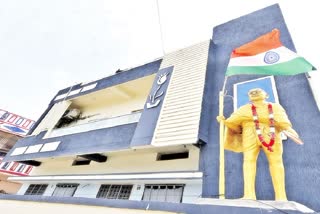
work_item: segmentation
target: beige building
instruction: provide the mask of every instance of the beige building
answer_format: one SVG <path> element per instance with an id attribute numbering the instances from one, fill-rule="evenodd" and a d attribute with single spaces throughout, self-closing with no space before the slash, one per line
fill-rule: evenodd
<path id="1" fill-rule="evenodd" d="M 25 118 L 5 110 L 0 109 L 0 190 L 2 193 L 15 194 L 20 189 L 21 185 L 20 183 L 8 180 L 8 176 L 26 176 L 32 171 L 33 167 L 25 164 L 12 161 L 8 162 L 3 162 L 2 160 L 4 157 L 15 144 L 17 141 L 25 136 L 34 123 L 34 121 Z"/>
<path id="2" fill-rule="evenodd" d="M 201 195 L 203 174 L 199 169 L 199 159 L 201 141 L 199 137 L 201 112 L 210 41 L 206 41 L 166 55 L 162 58 L 138 67 L 126 70 L 109 77 L 89 83 L 79 84 L 60 91 L 52 100 L 50 106 L 33 128 L 30 135 L 20 141 L 11 151 L 6 158 L 35 166 L 30 177 L 12 177 L 9 181 L 20 182 L 22 186 L 17 195 L 31 195 L 119 199 L 145 201 L 155 201 L 183 203 L 191 203 L 197 200 Z M 184 88 L 193 84 L 193 90 L 191 94 Z"/>

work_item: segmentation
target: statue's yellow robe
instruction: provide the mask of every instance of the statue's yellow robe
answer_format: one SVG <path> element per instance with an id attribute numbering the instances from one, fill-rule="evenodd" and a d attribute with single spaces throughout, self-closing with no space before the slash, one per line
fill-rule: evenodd
<path id="1" fill-rule="evenodd" d="M 261 146 L 256 131 L 251 108 L 251 104 L 246 104 L 237 110 L 225 121 L 226 129 L 225 141 L 224 146 L 226 150 L 230 150 L 234 152 L 244 152 L 256 148 L 257 145 Z M 280 104 L 272 103 L 274 117 L 275 123 L 275 144 L 281 144 L 280 131 L 286 130 L 292 126 L 289 120 L 285 111 Z M 258 114 L 259 126 L 262 132 L 262 134 L 266 142 L 269 143 L 270 139 L 270 125 L 269 118 L 268 105 L 269 104 L 265 103 L 261 105 L 256 105 L 257 113 Z"/>

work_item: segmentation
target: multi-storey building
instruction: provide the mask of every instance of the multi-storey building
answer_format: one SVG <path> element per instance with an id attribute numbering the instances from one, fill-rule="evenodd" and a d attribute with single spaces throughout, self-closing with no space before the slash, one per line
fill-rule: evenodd
<path id="1" fill-rule="evenodd" d="M 30 178 L 11 178 L 24 183 L 18 194 L 41 194 L 45 196 L 103 197 L 110 198 L 137 200 L 154 200 L 176 202 L 191 202 L 200 197 L 202 190 L 202 180 L 203 174 L 199 169 L 199 162 L 200 148 L 206 133 L 200 133 L 202 128 L 200 122 L 210 40 L 179 51 L 169 54 L 163 58 L 91 83 L 79 84 L 60 91 L 53 99 L 48 109 L 40 120 L 36 123 L 29 136 L 19 142 L 10 154 L 8 158 L 36 166 Z M 185 89 L 192 86 L 192 93 Z"/>
<path id="2" fill-rule="evenodd" d="M 277 4 L 228 22 L 214 28 L 212 39 L 165 55 L 161 58 L 137 67 L 117 72 L 113 75 L 93 82 L 78 84 L 61 90 L 51 101 L 47 109 L 33 127 L 29 136 L 19 141 L 6 157 L 6 161 L 17 161 L 35 166 L 31 177 L 14 177 L 10 180 L 23 183 L 18 195 L 32 195 L 68 197 L 63 200 L 75 202 L 70 196 L 82 198 L 79 203 L 96 203 L 90 198 L 123 199 L 122 202 L 106 200 L 107 206 L 147 209 L 151 208 L 191 213 L 204 213 L 212 208 L 206 207 L 183 205 L 187 203 L 195 203 L 202 198 L 219 198 L 219 128 L 215 118 L 218 114 L 218 94 L 221 89 L 230 54 L 233 49 L 275 28 L 280 30 L 282 44 L 294 51 L 294 45 Z M 228 93 L 225 104 L 225 115 L 229 115 L 233 109 L 234 104 L 230 96 L 237 98 L 237 94 L 232 92 L 237 85 L 262 80 L 269 81 L 281 104 L 286 108 L 295 128 L 300 134 L 306 145 L 302 147 L 293 146 L 291 141 L 286 139 L 284 157 L 288 198 L 320 210 L 318 201 L 320 182 L 316 177 L 319 171 L 316 158 L 320 150 L 318 145 L 319 133 L 310 130 L 319 127 L 319 112 L 312 96 L 312 91 L 304 74 L 294 76 L 288 77 L 237 76 L 229 78 L 226 88 Z M 242 155 L 225 152 L 226 198 L 237 198 L 242 196 Z M 258 161 L 257 190 L 258 199 L 272 200 L 274 196 L 265 156 L 260 156 Z M 183 202 L 177 206 L 170 203 L 156 204 L 156 202 Z M 46 201 L 50 201 L 51 197 L 44 197 Z M 62 200 L 53 197 L 55 201 Z"/>
<path id="3" fill-rule="evenodd" d="M 33 167 L 28 165 L 16 162 L 2 162 L 3 158 L 15 144 L 18 140 L 25 136 L 30 129 L 34 123 L 34 121 L 20 116 L 12 113 L 5 110 L 0 109 L 0 191 L 3 193 L 10 193 L 12 194 L 17 192 L 21 186 L 21 184 L 16 182 L 9 181 L 6 179 L 10 176 L 15 175 L 20 176 L 24 176 L 28 175 L 31 171 Z"/>

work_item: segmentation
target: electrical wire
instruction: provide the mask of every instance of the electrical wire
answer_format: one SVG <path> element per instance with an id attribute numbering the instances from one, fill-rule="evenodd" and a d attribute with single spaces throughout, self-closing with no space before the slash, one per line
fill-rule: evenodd
<path id="1" fill-rule="evenodd" d="M 164 44 L 163 38 L 163 34 L 161 22 L 160 15 L 159 3 L 158 0 L 156 0 L 157 9 L 158 19 L 160 34 L 161 44 L 163 55 L 165 55 Z"/>

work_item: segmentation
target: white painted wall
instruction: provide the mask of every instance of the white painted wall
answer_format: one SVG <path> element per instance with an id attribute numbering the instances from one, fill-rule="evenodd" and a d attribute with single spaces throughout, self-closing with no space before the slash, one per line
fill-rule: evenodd
<path id="1" fill-rule="evenodd" d="M 53 193 L 56 187 L 56 183 L 54 182 L 50 182 L 49 181 L 48 186 L 43 195 L 44 196 L 52 196 Z M 36 184 L 36 183 L 37 182 L 33 183 Z"/>
<path id="2" fill-rule="evenodd" d="M 29 186 L 29 185 L 34 184 L 48 184 L 48 186 L 45 191 L 43 195 L 44 196 L 51 196 L 54 191 L 56 186 L 56 182 L 24 182 L 23 184 L 17 193 L 17 195 L 24 195 Z"/>
<path id="3" fill-rule="evenodd" d="M 17 195 L 24 195 L 24 194 L 29 186 L 31 184 L 27 183 L 23 183 L 18 192 L 17 191 Z"/>
<path id="4" fill-rule="evenodd" d="M 144 187 L 145 187 L 144 183 L 136 183 L 138 184 L 134 184 L 129 200 L 135 200 L 140 201 L 142 199 L 144 191 Z"/>
<path id="5" fill-rule="evenodd" d="M 78 187 L 74 195 L 74 197 L 79 197 L 92 198 L 96 198 L 96 196 L 98 192 L 101 185 L 102 184 L 86 183 L 81 183 Z"/>
<path id="6" fill-rule="evenodd" d="M 189 183 L 185 185 L 183 194 L 183 198 L 182 203 L 193 203 L 199 198 L 201 198 L 202 194 L 202 183 L 198 182 L 200 183 Z"/>
<path id="7" fill-rule="evenodd" d="M 127 181 L 123 181 L 122 183 L 118 181 L 115 183 L 120 184 L 128 184 L 133 185 L 132 191 L 129 200 L 135 200 L 139 201 L 142 200 L 145 184 L 185 184 L 182 202 L 185 203 L 193 203 L 198 200 L 201 195 L 202 187 L 202 182 L 199 180 L 184 180 L 180 181 L 170 180 L 151 180 L 149 181 L 141 182 L 137 181 L 133 182 Z M 97 192 L 98 194 L 99 189 L 102 184 L 113 184 L 114 182 L 107 181 L 107 182 L 100 181 L 98 182 L 82 182 L 72 181 L 74 182 L 66 181 L 59 182 L 47 182 L 48 186 L 46 190 L 42 196 L 52 196 L 57 184 L 60 183 L 80 183 L 73 197 L 96 198 Z M 31 183 L 24 183 L 17 194 L 23 196 L 30 184 L 38 184 L 35 182 Z M 44 183 L 46 182 L 41 182 Z"/>

